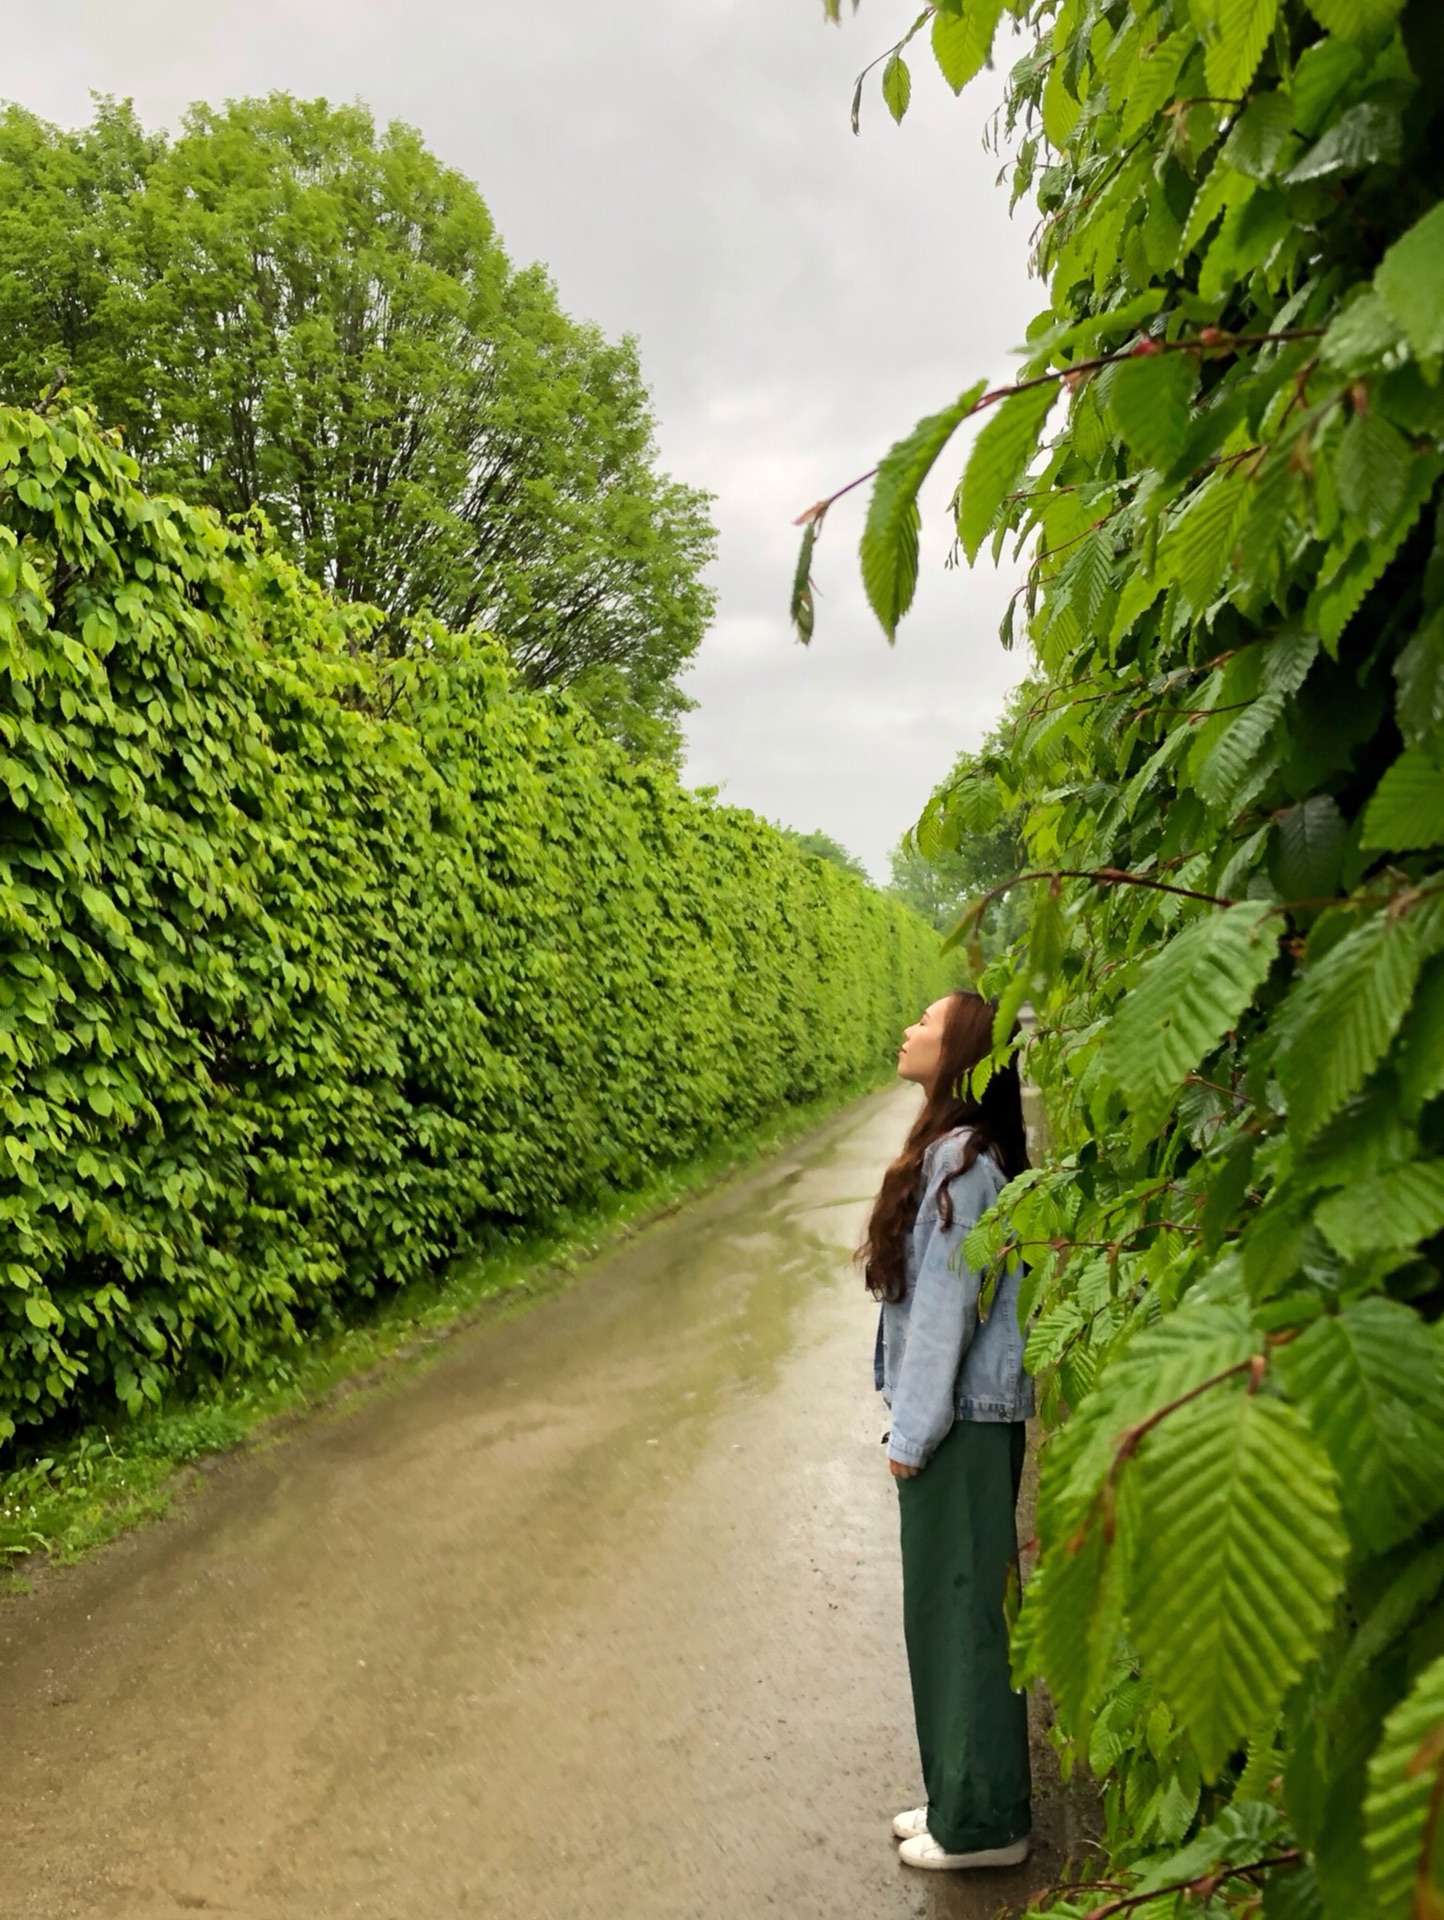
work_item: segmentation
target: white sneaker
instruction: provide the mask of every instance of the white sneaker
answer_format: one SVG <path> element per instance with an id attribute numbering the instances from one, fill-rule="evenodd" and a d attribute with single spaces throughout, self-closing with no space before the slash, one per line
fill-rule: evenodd
<path id="1" fill-rule="evenodd" d="M 927 1807 L 923 1806 L 897 1814 L 892 1823 L 893 1836 L 900 1840 L 907 1840 L 926 1835 L 928 1831 L 927 1822 Z"/>
<path id="2" fill-rule="evenodd" d="M 906 1865 L 926 1870 L 948 1870 L 1013 1867 L 1023 1864 L 1029 1856 L 1030 1838 L 1026 1836 L 1006 1846 L 961 1853 L 949 1853 L 926 1830 L 921 1834 L 905 1839 L 899 1851 L 899 1857 Z"/>

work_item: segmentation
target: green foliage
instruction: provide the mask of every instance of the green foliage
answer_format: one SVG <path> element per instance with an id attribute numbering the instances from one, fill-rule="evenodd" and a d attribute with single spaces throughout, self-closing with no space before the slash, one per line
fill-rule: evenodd
<path id="1" fill-rule="evenodd" d="M 0 1438 L 122 1404 L 134 1413 L 178 1381 L 246 1372 L 367 1300 L 417 1282 L 473 1236 L 543 1227 L 778 1111 L 853 1082 L 887 1057 L 904 1022 L 942 986 L 935 935 L 906 909 L 749 815 L 685 793 L 668 770 L 632 763 L 565 694 L 528 691 L 495 642 L 417 621 L 402 652 L 378 645 L 376 611 L 340 603 L 208 511 L 138 490 L 135 464 L 78 409 L 54 416 L 0 411 L 0 899 L 7 959 L 0 985 Z"/>
<path id="2" fill-rule="evenodd" d="M 970 1258 L 1018 1244 L 1030 1266 L 1023 1305 L 1047 1423 L 1039 1499 L 1040 1560 L 1020 1617 L 1016 1665 L 1053 1691 L 1064 1750 L 1101 1776 L 1118 1909 L 1338 1919 L 1444 1915 L 1444 477 L 1444 14 L 1431 0 L 1018 0 L 1007 9 L 1022 39 L 1000 122 L 1015 151 L 1015 193 L 1037 196 L 1036 263 L 1050 297 L 961 481 L 960 531 L 968 556 L 1013 541 L 1031 557 L 1023 604 L 1038 682 L 982 765 L 930 802 L 915 843 L 931 855 L 965 843 L 969 820 L 1017 815 L 1026 928 L 982 984 L 1036 1008 L 1027 1066 L 1043 1090 L 1054 1153 L 971 1237 Z M 954 82 L 1001 22 L 989 0 L 950 0 L 929 12 L 945 81 Z M 918 536 L 895 516 L 877 521 L 876 577 L 905 566 Z"/>
<path id="3" fill-rule="evenodd" d="M 831 836 L 819 830 L 807 834 L 784 828 L 783 833 L 807 856 L 825 861 L 865 882 L 868 876 L 862 862 Z"/>
<path id="4" fill-rule="evenodd" d="M 946 409 L 922 421 L 911 435 L 892 449 L 879 466 L 861 545 L 862 573 L 869 600 L 890 639 L 894 637 L 898 622 L 911 606 L 917 580 L 919 516 L 917 498 L 921 486 L 958 426 L 974 409 L 983 391 L 981 382 Z"/>
<path id="5" fill-rule="evenodd" d="M 59 370 L 140 458 L 148 485 L 231 515 L 263 510 L 282 549 L 330 591 L 386 610 L 392 645 L 403 645 L 407 620 L 426 611 L 456 630 L 484 628 L 502 635 L 527 685 L 571 687 L 633 752 L 675 757 L 685 699 L 676 686 L 712 611 L 702 573 L 714 545 L 704 497 L 659 472 L 649 403 L 632 340 L 615 343 L 565 316 L 543 271 L 509 267 L 480 192 L 398 124 L 379 134 L 365 110 L 277 96 L 190 111 L 176 140 L 142 132 L 129 109 L 102 102 L 93 126 L 67 134 L 14 107 L 0 116 L 0 401 L 31 406 Z"/>
<path id="6" fill-rule="evenodd" d="M 1019 809 L 1008 804 L 994 775 L 1000 746 L 996 730 L 977 753 L 961 753 L 946 780 L 936 789 L 915 829 L 905 836 L 891 854 L 892 891 L 944 933 L 951 931 L 967 908 L 1017 871 L 1022 853 Z M 1016 937 L 1026 922 L 1026 898 L 1006 893 L 982 910 L 981 942 L 986 952 L 996 952 Z M 1012 698 L 1012 711 L 1026 703 L 1032 690 L 1025 687 Z"/>

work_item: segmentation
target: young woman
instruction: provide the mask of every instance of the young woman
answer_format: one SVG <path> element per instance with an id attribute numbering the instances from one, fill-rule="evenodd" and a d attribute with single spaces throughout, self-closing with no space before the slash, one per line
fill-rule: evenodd
<path id="1" fill-rule="evenodd" d="M 887 1451 L 900 1502 L 905 1634 L 927 1806 L 898 1815 L 893 1824 L 908 1865 L 942 1870 L 1020 1864 L 1029 1854 L 1030 1780 L 1026 1698 L 1011 1688 L 1004 1604 L 1008 1573 L 1017 1551 L 1015 1511 L 1032 1400 L 1016 1306 L 1021 1269 L 1015 1265 L 1001 1278 L 986 1318 L 980 1314 L 980 1278 L 962 1258 L 962 1242 L 1005 1185 L 1028 1165 L 1017 1063 L 997 1072 L 977 1100 L 968 1091 L 968 1074 L 991 1049 L 995 1007 L 976 994 L 957 992 L 936 1002 L 906 1032 L 898 1059 L 898 1075 L 925 1088 L 924 1104 L 875 1201 L 861 1255 L 869 1290 L 882 1301 L 875 1376 L 892 1415 Z"/>

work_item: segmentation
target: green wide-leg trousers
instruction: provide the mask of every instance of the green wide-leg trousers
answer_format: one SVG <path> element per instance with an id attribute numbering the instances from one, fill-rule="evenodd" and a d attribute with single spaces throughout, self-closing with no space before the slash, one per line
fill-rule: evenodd
<path id="1" fill-rule="evenodd" d="M 1026 1425 L 958 1421 L 919 1475 L 899 1481 L 905 1632 L 930 1834 L 951 1853 L 1006 1846 L 1030 1831 L 1030 1774 L 1026 1696 L 1011 1688 L 1005 1606 L 1007 1579 L 1017 1552 L 1015 1510 L 1026 1444 Z"/>

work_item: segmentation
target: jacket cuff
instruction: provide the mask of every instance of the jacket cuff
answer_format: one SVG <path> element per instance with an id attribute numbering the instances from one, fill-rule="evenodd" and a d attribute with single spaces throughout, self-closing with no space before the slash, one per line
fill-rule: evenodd
<path id="1" fill-rule="evenodd" d="M 903 1465 L 921 1467 L 925 1465 L 930 1456 L 930 1450 L 924 1446 L 913 1443 L 898 1433 L 895 1426 L 892 1431 L 889 1446 L 889 1457 Z"/>

